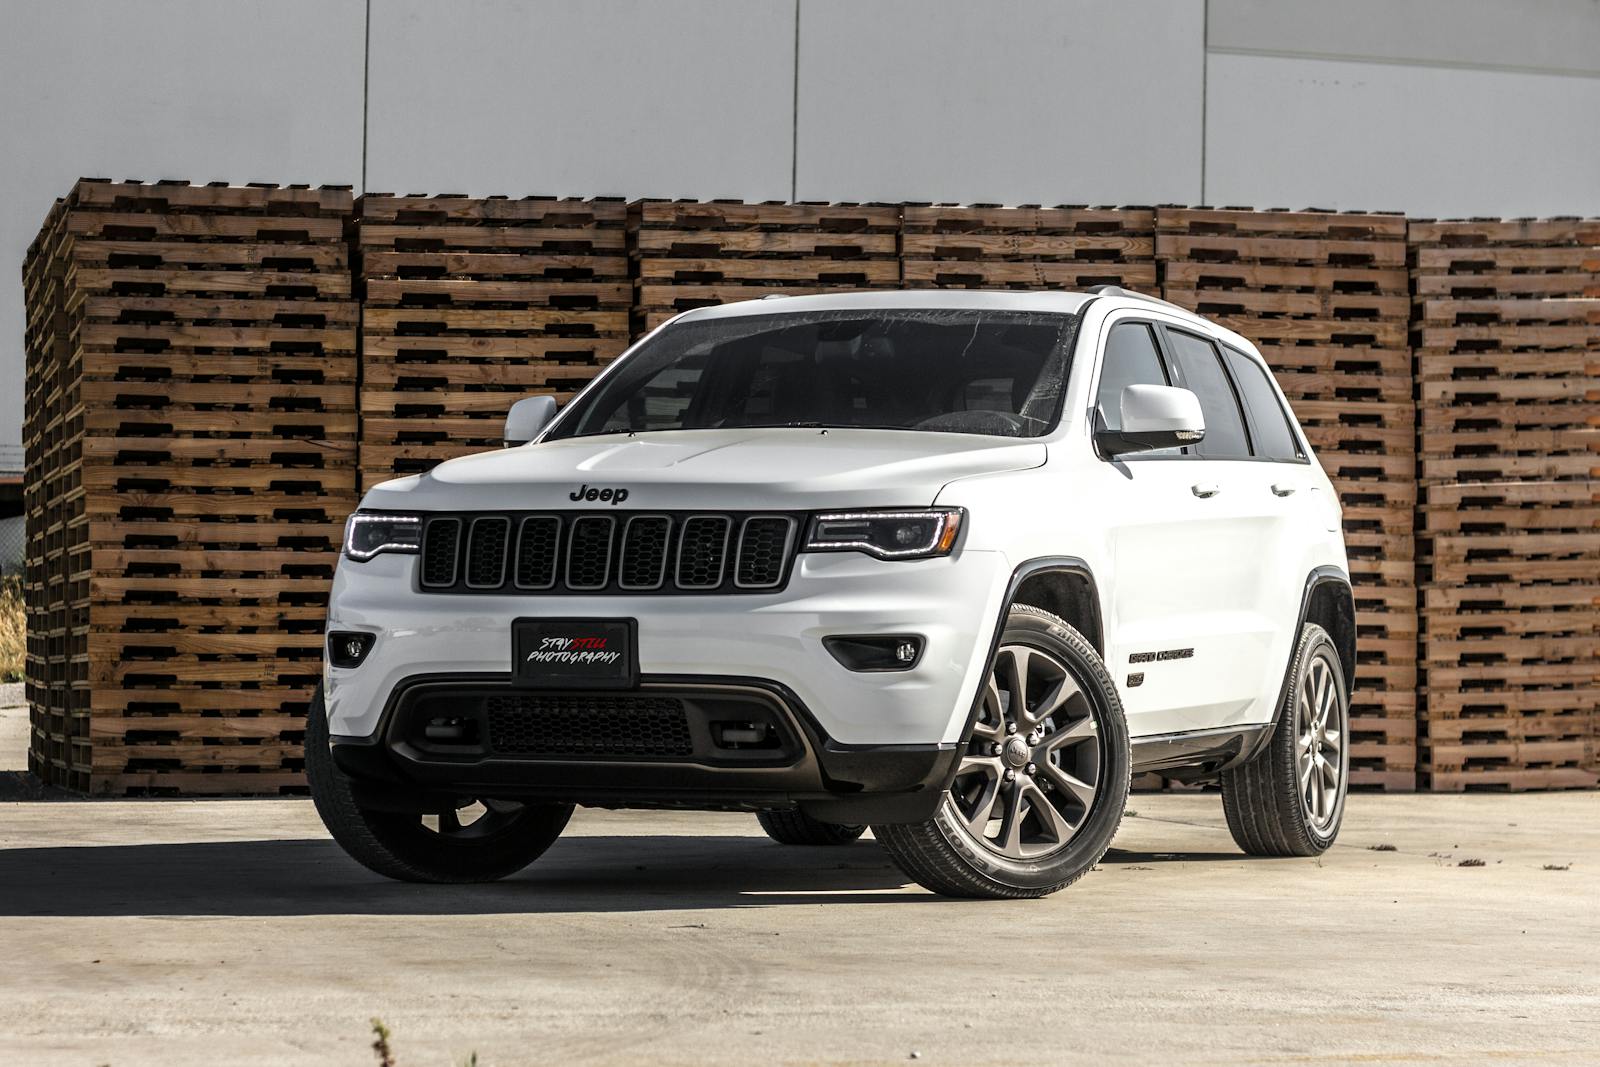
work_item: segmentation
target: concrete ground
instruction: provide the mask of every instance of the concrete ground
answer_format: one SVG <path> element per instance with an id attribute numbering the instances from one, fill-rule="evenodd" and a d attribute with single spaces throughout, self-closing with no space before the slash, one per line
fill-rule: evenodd
<path id="1" fill-rule="evenodd" d="M 1514 796 L 1355 796 L 1339 845 L 1321 860 L 1247 860 L 1233 849 L 1214 795 L 1136 796 L 1112 854 L 1077 886 L 1043 902 L 942 901 L 907 883 L 870 840 L 840 849 L 785 848 L 766 841 L 750 816 L 581 811 L 552 852 L 517 878 L 494 886 L 452 888 L 389 884 L 349 862 L 326 837 L 308 801 L 18 801 L 0 804 L 0 1064 L 373 1064 L 369 1019 L 387 1023 L 400 1066 L 478 1064 L 783 1064 L 1332 1063 L 1593 1063 L 1600 1058 L 1600 793 Z"/>

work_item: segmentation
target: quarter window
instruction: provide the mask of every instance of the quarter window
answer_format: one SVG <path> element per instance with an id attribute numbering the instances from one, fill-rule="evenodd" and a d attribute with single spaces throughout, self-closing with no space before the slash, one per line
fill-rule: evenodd
<path id="1" fill-rule="evenodd" d="M 1199 457 L 1209 459 L 1247 459 L 1251 454 L 1240 405 L 1214 345 L 1198 336 L 1169 329 L 1167 333 L 1183 384 L 1199 397 L 1205 424 L 1205 437 L 1194 449 Z"/>
<path id="2" fill-rule="evenodd" d="M 1243 353 L 1224 347 L 1223 352 L 1249 417 L 1252 442 L 1256 456 L 1278 461 L 1298 461 L 1304 457 L 1291 426 L 1288 413 L 1284 410 L 1263 366 Z"/>

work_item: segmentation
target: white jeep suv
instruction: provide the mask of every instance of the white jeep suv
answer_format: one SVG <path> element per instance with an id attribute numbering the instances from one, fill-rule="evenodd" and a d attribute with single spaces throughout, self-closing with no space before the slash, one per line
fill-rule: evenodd
<path id="1" fill-rule="evenodd" d="M 558 414 L 550 397 L 519 401 L 507 422 L 507 447 L 375 487 L 350 519 L 330 602 L 326 675 L 307 724 L 307 773 L 330 832 L 355 859 L 392 878 L 446 882 L 497 879 L 523 868 L 555 841 L 576 805 L 754 811 L 776 841 L 810 845 L 850 842 L 867 826 L 909 876 L 939 894 L 1038 897 L 1068 885 L 1100 859 L 1119 825 L 1132 772 L 1218 782 L 1233 837 L 1250 854 L 1311 855 L 1328 848 L 1338 831 L 1347 784 L 1355 622 L 1337 499 L 1258 352 L 1246 339 L 1166 302 L 1105 286 L 1084 293 L 886 292 L 757 300 L 684 313 L 639 341 Z"/>

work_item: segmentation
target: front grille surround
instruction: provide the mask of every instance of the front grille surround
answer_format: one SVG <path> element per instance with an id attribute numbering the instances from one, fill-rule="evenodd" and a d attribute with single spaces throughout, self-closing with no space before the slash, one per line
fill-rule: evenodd
<path id="1" fill-rule="evenodd" d="M 418 588 L 425 593 L 588 595 L 676 594 L 680 595 L 773 593 L 785 587 L 795 562 L 804 518 L 800 515 L 769 512 L 477 512 L 425 516 L 418 572 Z"/>

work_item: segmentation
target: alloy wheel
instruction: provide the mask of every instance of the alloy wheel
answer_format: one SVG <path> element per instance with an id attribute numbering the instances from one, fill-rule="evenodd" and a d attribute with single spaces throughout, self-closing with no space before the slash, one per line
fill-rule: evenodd
<path id="1" fill-rule="evenodd" d="M 1088 819 L 1101 785 L 1104 763 L 1096 709 L 1071 667 L 1053 654 L 1032 646 L 1016 644 L 1001 646 L 990 669 L 976 722 L 949 794 L 959 822 L 977 846 L 1007 859 L 1035 861 L 1064 850 Z"/>
<path id="2" fill-rule="evenodd" d="M 1317 654 L 1310 659 L 1301 678 L 1296 706 L 1296 760 L 1298 788 L 1303 814 L 1309 825 L 1319 833 L 1325 833 L 1337 818 L 1342 801 L 1345 774 L 1347 721 L 1334 672 L 1335 666 L 1326 654 Z"/>
<path id="3" fill-rule="evenodd" d="M 519 802 L 492 800 L 468 800 L 461 806 L 436 814 L 422 815 L 421 820 L 424 828 L 443 837 L 455 840 L 469 840 L 486 838 L 513 825 L 525 807 Z"/>

